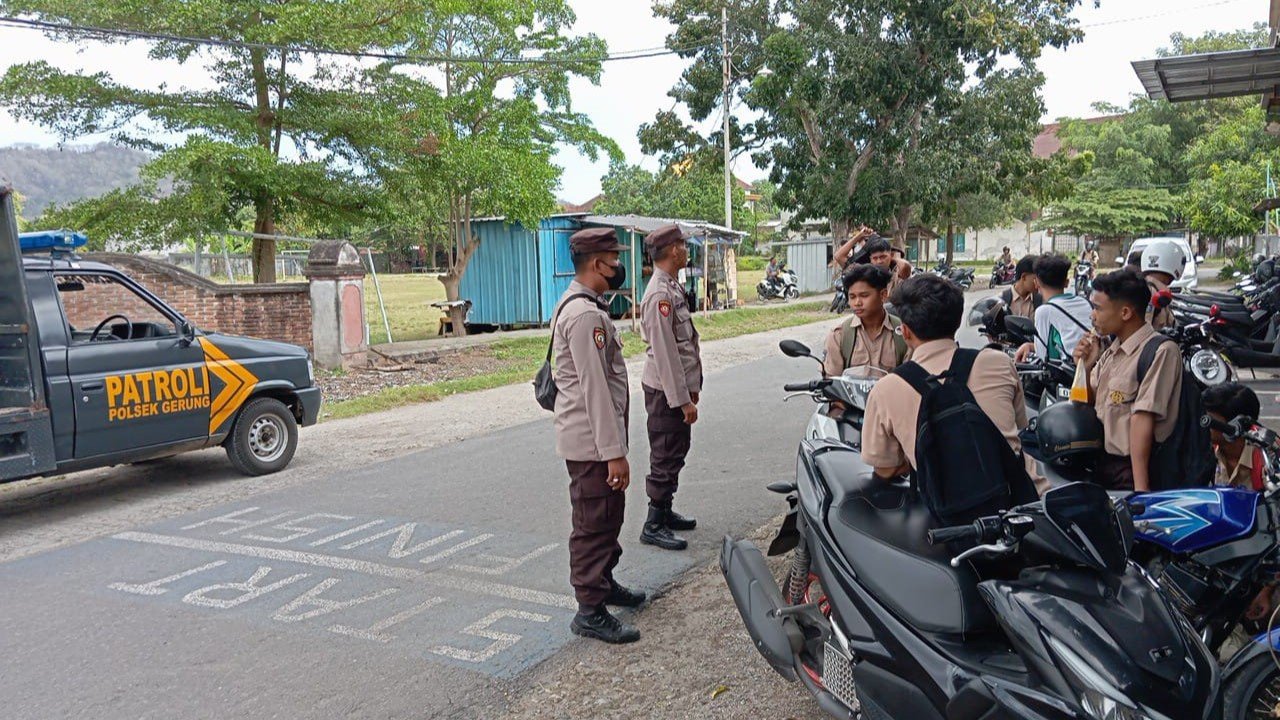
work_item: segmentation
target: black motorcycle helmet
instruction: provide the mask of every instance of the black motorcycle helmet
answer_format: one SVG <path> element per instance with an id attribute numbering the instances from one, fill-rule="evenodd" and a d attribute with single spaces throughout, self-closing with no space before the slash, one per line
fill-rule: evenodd
<path id="1" fill-rule="evenodd" d="M 997 328 L 1003 327 L 1003 315 L 1006 307 L 999 296 L 985 298 L 977 301 L 970 310 L 968 317 L 968 325 L 974 327 Z"/>
<path id="2" fill-rule="evenodd" d="M 1087 474 L 1095 465 L 1103 450 L 1103 427 L 1092 406 L 1074 402 L 1058 402 L 1044 409 L 1038 416 L 1036 430 L 1040 453 L 1044 462 L 1052 465 L 1068 477 Z"/>
<path id="3" fill-rule="evenodd" d="M 1268 281 L 1275 276 L 1275 259 L 1267 259 L 1258 264 L 1255 270 L 1254 275 L 1255 282 L 1260 284 Z"/>

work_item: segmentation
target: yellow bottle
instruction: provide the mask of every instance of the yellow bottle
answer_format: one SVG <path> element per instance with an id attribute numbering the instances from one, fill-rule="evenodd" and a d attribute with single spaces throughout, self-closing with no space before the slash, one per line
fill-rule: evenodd
<path id="1" fill-rule="evenodd" d="M 1069 399 L 1074 402 L 1089 403 L 1090 399 L 1088 381 L 1088 372 L 1085 367 L 1085 363 L 1081 361 L 1076 364 L 1076 370 L 1072 386 L 1069 393 Z"/>

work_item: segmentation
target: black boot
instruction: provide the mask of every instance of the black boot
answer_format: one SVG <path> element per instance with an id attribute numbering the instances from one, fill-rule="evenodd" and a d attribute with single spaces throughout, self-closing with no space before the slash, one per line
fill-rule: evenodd
<path id="1" fill-rule="evenodd" d="M 632 590 L 614 581 L 611 581 L 611 588 L 609 596 L 606 599 L 605 604 L 619 607 L 636 608 L 641 606 L 647 598 L 645 592 Z"/>
<path id="2" fill-rule="evenodd" d="M 668 510 L 649 504 L 648 515 L 640 536 L 641 543 L 650 545 L 669 550 L 683 550 L 687 548 L 687 541 L 673 534 L 666 524 L 666 515 Z"/>
<path id="3" fill-rule="evenodd" d="M 604 605 L 600 605 L 590 610 L 580 609 L 571 622 L 571 631 L 575 634 L 580 636 L 599 640 L 613 644 L 631 643 L 640 639 L 640 634 L 637 628 L 629 624 L 624 623 L 608 612 Z"/>
<path id="4" fill-rule="evenodd" d="M 696 519 L 683 516 L 672 509 L 666 509 L 666 526 L 674 531 L 690 531 L 695 529 L 697 525 Z"/>

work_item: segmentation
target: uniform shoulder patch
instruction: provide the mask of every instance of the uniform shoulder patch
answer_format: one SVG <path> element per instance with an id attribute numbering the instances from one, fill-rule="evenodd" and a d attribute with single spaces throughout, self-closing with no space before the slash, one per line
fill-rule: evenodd
<path id="1" fill-rule="evenodd" d="M 670 300 L 658 300 L 658 311 L 664 318 L 670 316 L 672 307 Z"/>
<path id="2" fill-rule="evenodd" d="M 596 327 L 593 331 L 593 340 L 598 349 L 604 349 L 606 342 L 606 333 L 604 327 Z"/>

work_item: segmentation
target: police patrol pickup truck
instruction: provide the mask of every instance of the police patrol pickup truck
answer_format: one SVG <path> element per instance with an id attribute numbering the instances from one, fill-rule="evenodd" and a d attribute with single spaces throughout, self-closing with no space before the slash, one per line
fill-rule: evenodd
<path id="1" fill-rule="evenodd" d="M 83 235 L 65 232 L 17 234 L 10 188 L 0 187 L 0 408 L 0 481 L 148 460 L 222 444 L 234 468 L 248 475 L 260 475 L 283 470 L 295 453 L 299 427 L 316 423 L 322 401 L 306 350 L 290 344 L 203 332 L 172 308 L 112 266 L 81 260 L 71 252 L 87 240 Z"/>

